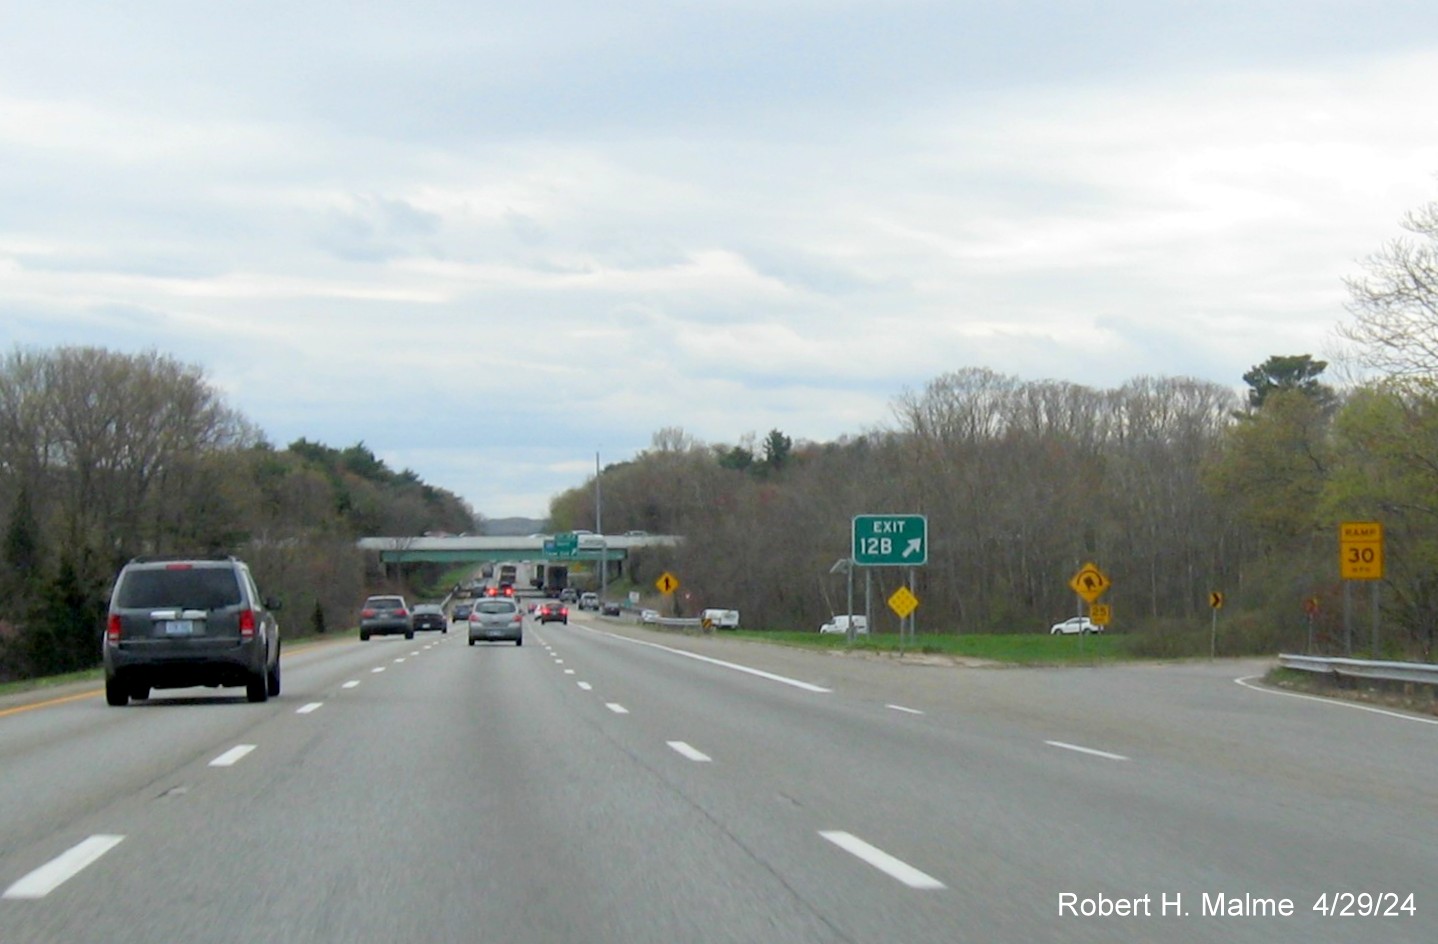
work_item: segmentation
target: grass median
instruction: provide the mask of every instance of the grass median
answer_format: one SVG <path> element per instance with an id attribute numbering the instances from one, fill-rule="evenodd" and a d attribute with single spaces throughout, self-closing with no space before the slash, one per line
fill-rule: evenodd
<path id="1" fill-rule="evenodd" d="M 1058 665 L 1130 660 L 1136 658 L 1129 653 L 1126 639 L 1122 636 L 1021 634 L 925 635 L 900 640 L 899 635 L 879 634 L 860 636 L 851 646 L 844 635 L 795 632 L 740 631 L 732 633 L 735 637 L 783 645 L 824 650 L 897 654 L 901 652 L 946 656 L 1018 665 Z"/>

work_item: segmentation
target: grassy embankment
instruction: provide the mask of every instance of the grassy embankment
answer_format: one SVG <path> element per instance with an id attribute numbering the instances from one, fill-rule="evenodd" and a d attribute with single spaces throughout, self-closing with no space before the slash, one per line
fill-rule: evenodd
<path id="1" fill-rule="evenodd" d="M 901 642 L 897 634 L 877 634 L 858 638 L 851 647 L 844 635 L 795 632 L 768 632 L 739 630 L 733 636 L 784 645 L 826 650 L 839 650 L 896 654 L 900 652 L 940 655 L 1022 665 L 1092 664 L 1096 662 L 1119 661 L 1139 658 L 1130 654 L 1126 637 L 1094 635 L 1081 637 L 1076 635 L 1060 636 L 1033 634 L 953 635 L 921 635 Z"/>
<path id="2" fill-rule="evenodd" d="M 1338 681 L 1325 674 L 1280 668 L 1274 668 L 1266 674 L 1264 681 L 1274 687 L 1305 694 L 1405 710 L 1428 715 L 1438 715 L 1438 685 L 1368 680 Z"/>

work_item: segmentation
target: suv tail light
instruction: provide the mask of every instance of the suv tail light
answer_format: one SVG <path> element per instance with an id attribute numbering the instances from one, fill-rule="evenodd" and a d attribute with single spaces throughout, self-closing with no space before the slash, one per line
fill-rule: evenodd
<path id="1" fill-rule="evenodd" d="M 241 640 L 246 641 L 254 638 L 256 629 L 256 624 L 253 610 L 249 609 L 244 609 L 239 614 L 239 628 Z"/>
<path id="2" fill-rule="evenodd" d="M 107 624 L 106 639 L 109 644 L 116 645 L 120 642 L 121 634 L 121 618 L 119 614 L 111 613 L 108 617 Z"/>

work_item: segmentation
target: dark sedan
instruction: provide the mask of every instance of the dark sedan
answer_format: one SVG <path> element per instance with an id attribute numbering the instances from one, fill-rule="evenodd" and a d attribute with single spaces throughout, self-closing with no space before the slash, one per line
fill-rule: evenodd
<path id="1" fill-rule="evenodd" d="M 442 633 L 447 633 L 449 622 L 442 607 L 434 604 L 421 604 L 414 606 L 411 616 L 411 623 L 415 631 L 438 631 Z"/>
<path id="2" fill-rule="evenodd" d="M 568 609 L 564 604 L 553 602 L 547 602 L 539 605 L 535 612 L 535 616 L 542 625 L 551 622 L 560 622 L 567 625 Z"/>

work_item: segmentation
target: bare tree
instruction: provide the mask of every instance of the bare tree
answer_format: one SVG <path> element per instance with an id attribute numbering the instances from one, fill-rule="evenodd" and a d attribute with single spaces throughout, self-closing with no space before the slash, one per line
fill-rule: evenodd
<path id="1" fill-rule="evenodd" d="M 1355 344 L 1358 363 L 1391 378 L 1438 378 L 1438 202 L 1431 202 L 1407 214 L 1401 224 L 1412 236 L 1397 238 L 1364 261 L 1365 275 L 1345 280 L 1351 298 L 1347 307 L 1354 320 L 1339 327 L 1339 334 Z"/>

